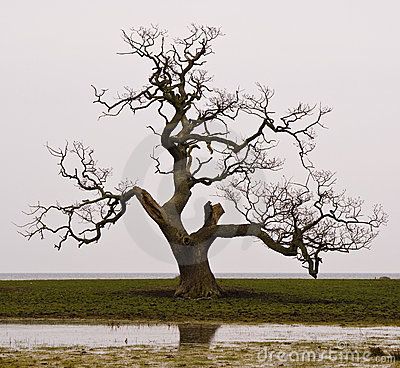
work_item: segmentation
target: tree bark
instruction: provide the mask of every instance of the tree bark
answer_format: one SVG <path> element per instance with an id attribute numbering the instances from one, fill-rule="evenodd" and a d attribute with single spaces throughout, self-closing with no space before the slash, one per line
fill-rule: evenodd
<path id="1" fill-rule="evenodd" d="M 180 280 L 179 285 L 175 293 L 176 298 L 177 297 L 193 299 L 218 297 L 222 294 L 222 290 L 218 285 L 209 265 L 208 256 L 208 250 L 209 246 L 201 245 L 194 245 L 196 246 L 187 245 L 181 246 L 171 245 L 175 257 L 178 263 L 180 274 Z"/>
<path id="2" fill-rule="evenodd" d="M 210 268 L 208 260 L 199 264 L 187 265 L 179 265 L 180 275 L 180 282 L 175 294 L 176 297 L 188 298 L 190 299 L 209 298 L 218 297 L 222 294 L 222 290 L 218 285 L 214 276 Z"/>

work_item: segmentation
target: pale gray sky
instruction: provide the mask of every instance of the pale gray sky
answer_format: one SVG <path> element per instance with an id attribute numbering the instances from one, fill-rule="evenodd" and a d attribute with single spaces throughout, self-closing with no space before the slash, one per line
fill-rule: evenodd
<path id="1" fill-rule="evenodd" d="M 72 200 L 76 193 L 70 183 L 64 183 L 57 175 L 57 165 L 44 148 L 44 144 L 63 145 L 66 140 L 82 140 L 95 148 L 99 161 L 106 166 L 114 166 L 114 179 L 118 180 L 127 174 L 147 185 L 155 195 L 165 193 L 160 178 L 153 178 L 147 151 L 154 139 L 145 128 L 152 116 L 145 113 L 134 118 L 129 112 L 114 119 L 96 121 L 100 110 L 91 103 L 93 97 L 90 84 L 116 91 L 125 85 L 140 87 L 147 75 L 146 65 L 135 58 L 115 54 L 125 48 L 120 36 L 120 29 L 154 23 L 166 28 L 172 36 L 180 36 L 190 22 L 221 26 L 226 36 L 216 41 L 214 54 L 207 65 L 218 87 L 237 87 L 252 88 L 255 81 L 264 82 L 276 91 L 272 106 L 277 110 L 294 106 L 299 101 L 324 103 L 335 108 L 328 118 L 329 130 L 320 133 L 318 149 L 313 156 L 320 167 L 337 172 L 340 186 L 348 188 L 349 193 L 363 197 L 367 204 L 382 203 L 390 216 L 389 224 L 375 241 L 371 249 L 347 255 L 326 255 L 321 272 L 399 272 L 400 247 L 397 234 L 400 221 L 399 176 L 399 118 L 400 52 L 398 16 L 400 5 L 399 1 L 323 1 L 319 0 L 265 1 L 72 1 L 9 1 L 3 4 L 0 15 L 1 131 L 0 157 L 2 169 L 0 227 L 0 272 L 175 272 L 177 268 L 166 243 L 138 206 L 133 202 L 126 218 L 108 232 L 97 245 L 78 249 L 70 244 L 58 253 L 49 241 L 35 239 L 28 243 L 18 235 L 12 221 L 23 222 L 20 211 L 39 199 L 45 203 Z M 238 239 L 214 244 L 211 261 L 214 272 L 302 272 L 299 262 L 273 253 L 258 243 Z M 194 227 L 196 212 L 208 198 L 201 190 L 187 216 Z M 153 229 L 147 239 L 142 230 Z"/>

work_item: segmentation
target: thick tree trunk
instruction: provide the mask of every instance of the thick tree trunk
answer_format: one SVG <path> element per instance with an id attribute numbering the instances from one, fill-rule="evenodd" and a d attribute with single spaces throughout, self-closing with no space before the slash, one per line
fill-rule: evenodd
<path id="1" fill-rule="evenodd" d="M 214 276 L 211 271 L 208 260 L 197 264 L 187 265 L 179 265 L 180 275 L 180 283 L 174 295 L 178 297 L 189 298 L 208 298 L 217 297 L 222 294 L 222 290 L 218 285 Z"/>
<path id="2" fill-rule="evenodd" d="M 218 285 L 214 276 L 210 268 L 207 254 L 208 252 L 208 246 L 171 246 L 176 259 L 177 260 L 180 273 L 180 282 L 175 294 L 176 297 L 189 298 L 209 298 L 218 297 L 222 294 L 222 290 Z"/>

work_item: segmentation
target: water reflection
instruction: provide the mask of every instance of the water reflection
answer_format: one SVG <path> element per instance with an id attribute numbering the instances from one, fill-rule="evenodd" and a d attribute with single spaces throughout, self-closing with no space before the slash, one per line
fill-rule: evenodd
<path id="1" fill-rule="evenodd" d="M 209 346 L 215 344 L 225 344 L 245 342 L 263 342 L 328 341 L 345 341 L 360 342 L 373 341 L 387 345 L 400 346 L 400 327 L 391 326 L 373 327 L 308 326 L 300 325 L 280 325 L 274 324 L 252 325 L 175 324 L 149 324 L 121 325 L 117 323 L 112 323 L 108 325 L 48 324 L 0 324 L 0 347 L 27 348 L 39 346 L 72 346 L 77 345 L 91 347 L 113 347 L 131 345 L 171 346 L 181 349 L 188 347 L 192 344 L 205 344 Z"/>
<path id="2" fill-rule="evenodd" d="M 179 334 L 179 346 L 182 347 L 188 344 L 205 344 L 210 345 L 212 342 L 216 332 L 222 325 L 198 324 L 178 324 Z"/>

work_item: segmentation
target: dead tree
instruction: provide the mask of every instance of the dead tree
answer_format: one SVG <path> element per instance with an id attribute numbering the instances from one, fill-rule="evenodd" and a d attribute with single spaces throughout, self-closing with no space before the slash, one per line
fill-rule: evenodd
<path id="1" fill-rule="evenodd" d="M 301 103 L 278 119 L 268 107 L 274 92 L 258 83 L 258 94 L 247 94 L 237 90 L 232 93 L 211 87 L 211 78 L 202 67 L 207 57 L 213 53 L 211 45 L 221 34 L 218 28 L 191 25 L 187 37 L 168 41 L 167 33 L 154 26 L 123 32 L 123 38 L 130 48 L 124 55 L 133 55 L 148 61 L 152 66 L 147 85 L 137 90 L 128 88 L 111 103 L 106 98 L 107 90 L 94 88 L 95 103 L 103 107 L 102 117 L 116 116 L 126 109 L 130 109 L 134 114 L 143 109 L 152 108 L 157 111 L 158 123 L 148 128 L 159 137 L 161 148 L 169 154 L 173 162 L 170 168 L 164 168 L 159 156 L 152 154 L 158 175 L 171 175 L 174 188 L 172 196 L 161 205 L 144 189 L 127 180 L 114 190 L 106 189 L 106 182 L 111 170 L 99 168 L 93 157 L 93 150 L 76 141 L 62 149 L 47 148 L 59 160 L 60 174 L 73 182 L 89 196 L 85 199 L 70 205 L 56 204 L 49 206 L 38 204 L 30 208 L 31 219 L 22 232 L 28 238 L 37 235 L 44 237 L 48 232 L 59 235 L 58 249 L 71 238 L 81 246 L 99 241 L 104 229 L 116 223 L 126 212 L 128 203 L 134 196 L 162 232 L 170 246 L 179 268 L 180 282 L 175 296 L 192 298 L 220 296 L 221 291 L 209 266 L 208 250 L 217 238 L 247 237 L 257 239 L 270 249 L 288 257 L 297 257 L 312 277 L 317 277 L 322 254 L 329 251 L 346 252 L 367 247 L 377 234 L 377 229 L 387 221 L 381 206 L 375 206 L 370 215 L 363 215 L 362 201 L 334 191 L 335 180 L 332 173 L 315 169 L 308 157 L 314 146 L 316 128 L 321 127 L 323 118 L 331 109 L 320 106 L 311 106 Z M 220 224 L 220 218 L 225 213 L 221 203 L 204 203 L 204 223 L 196 232 L 188 233 L 182 220 L 182 213 L 194 191 L 203 186 L 214 186 L 219 196 L 229 200 L 245 219 L 239 224 Z M 307 179 L 303 184 L 284 179 L 275 184 L 257 180 L 253 176 L 260 171 L 267 173 L 281 169 L 285 162 L 274 155 L 280 138 L 285 136 L 298 146 L 299 162 L 307 174 Z M 252 134 L 240 139 L 232 134 L 231 123 L 248 119 L 258 120 L 258 126 Z M 71 170 L 66 163 L 71 155 L 78 159 L 79 166 Z M 60 226 L 53 226 L 49 220 L 57 214 L 62 216 Z"/>

